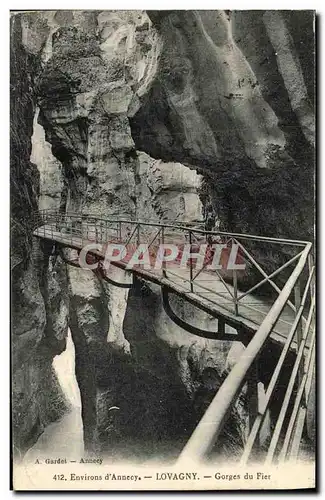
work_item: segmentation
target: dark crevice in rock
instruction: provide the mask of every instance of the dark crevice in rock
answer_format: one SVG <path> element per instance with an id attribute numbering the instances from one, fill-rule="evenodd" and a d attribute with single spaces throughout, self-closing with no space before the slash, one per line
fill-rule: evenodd
<path id="1" fill-rule="evenodd" d="M 151 445 L 156 456 L 164 455 L 163 447 L 160 450 L 160 443 L 173 441 L 173 456 L 177 456 L 195 428 L 221 384 L 225 375 L 218 370 L 216 366 L 199 365 L 200 355 L 202 359 L 204 349 L 194 348 L 195 341 L 193 336 L 193 349 L 181 363 L 179 357 L 186 347 L 172 346 L 172 338 L 168 344 L 160 337 L 161 333 L 155 319 L 161 315 L 161 296 L 144 283 L 137 281 L 135 289 L 130 290 L 128 304 L 123 325 L 123 331 L 126 338 L 130 343 L 133 362 L 136 376 L 128 379 L 129 390 L 122 395 L 126 399 L 128 411 L 134 411 L 134 416 L 129 422 L 129 428 L 124 430 L 131 436 L 136 432 L 142 436 L 143 441 L 139 449 L 148 453 Z M 238 455 L 243 445 L 240 427 L 240 419 L 235 409 L 223 432 L 215 452 L 220 456 L 230 454 L 236 449 Z M 184 363 L 188 368 L 188 378 L 182 374 L 181 367 Z M 180 307 L 186 308 L 185 302 L 181 301 Z M 185 337 L 191 338 L 190 333 L 185 333 Z"/>
<path id="2" fill-rule="evenodd" d="M 84 337 L 80 332 L 76 315 L 73 310 L 70 313 L 69 324 L 73 341 L 75 346 L 75 369 L 76 377 L 80 392 L 82 408 L 83 434 L 85 451 L 88 452 L 96 451 L 96 423 L 97 419 L 96 398 L 96 380 L 94 359 L 89 347 Z"/>

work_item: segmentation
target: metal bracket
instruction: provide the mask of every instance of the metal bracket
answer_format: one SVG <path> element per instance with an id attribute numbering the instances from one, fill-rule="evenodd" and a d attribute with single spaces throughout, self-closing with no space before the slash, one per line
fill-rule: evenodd
<path id="1" fill-rule="evenodd" d="M 161 289 L 162 293 L 163 305 L 165 311 L 172 321 L 186 331 L 197 336 L 205 338 L 214 340 L 231 341 L 238 341 L 242 342 L 242 336 L 237 334 L 229 334 L 224 332 L 224 322 L 220 325 L 220 329 L 216 332 L 200 329 L 186 322 L 179 317 L 172 309 L 169 300 L 169 290 L 167 286 L 162 286 Z M 223 320 L 218 318 L 219 322 Z"/>

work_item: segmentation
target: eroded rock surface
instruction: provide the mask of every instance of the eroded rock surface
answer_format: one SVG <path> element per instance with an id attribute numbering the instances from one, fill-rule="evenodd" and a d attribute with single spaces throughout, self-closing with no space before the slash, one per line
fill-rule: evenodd
<path id="1" fill-rule="evenodd" d="M 195 165 L 204 174 L 204 189 L 202 195 L 210 198 L 222 228 L 226 230 L 295 238 L 313 239 L 313 170 L 314 156 L 313 143 L 315 122 L 313 113 L 314 97 L 314 55 L 313 12 L 309 11 L 201 11 L 195 12 L 165 11 L 148 13 L 163 41 L 157 72 L 150 90 L 141 100 L 142 105 L 131 121 L 133 136 L 137 147 L 157 158 Z M 281 261 L 281 257 L 275 256 L 276 260 Z"/>
<path id="2" fill-rule="evenodd" d="M 63 210 L 98 214 L 160 220 L 200 220 L 206 205 L 211 204 L 224 229 L 251 233 L 262 232 L 274 236 L 310 238 L 312 225 L 313 183 L 313 53 L 306 59 L 301 40 L 312 50 L 312 13 L 228 11 L 102 11 L 45 11 L 16 15 L 12 37 L 20 43 L 12 49 L 14 54 L 24 53 L 30 82 L 14 72 L 13 78 L 26 86 L 22 93 L 33 97 L 12 110 L 15 115 L 29 114 L 22 127 L 25 143 L 13 142 L 21 157 L 16 168 L 26 187 L 22 200 L 18 188 L 13 194 L 18 221 L 35 208 L 38 194 L 36 170 L 30 163 L 34 116 L 34 146 L 32 160 L 37 164 L 41 177 L 41 208 L 59 207 Z M 53 355 L 63 348 L 68 320 L 76 349 L 76 371 L 82 397 L 85 445 L 91 451 L 116 449 L 123 456 L 125 439 L 134 443 L 135 455 L 144 439 L 152 443 L 152 453 L 163 453 L 160 443 L 180 437 L 179 448 L 221 383 L 225 372 L 240 354 L 231 352 L 229 343 L 204 340 L 192 336 L 172 323 L 163 310 L 158 289 L 140 283 L 130 292 L 106 284 L 92 272 L 68 268 L 49 248 L 41 248 L 42 272 L 35 273 L 31 262 L 19 274 L 17 292 L 23 296 L 14 312 L 19 324 L 26 311 L 35 311 L 27 324 L 23 347 L 15 343 L 14 354 L 21 358 L 26 347 L 51 346 L 47 368 Z M 240 445 L 244 434 L 240 420 L 245 413 L 238 410 L 231 418 L 227 432 L 235 436 L 232 452 Z M 184 304 L 175 304 L 189 320 L 214 328 L 210 318 Z M 27 228 L 23 254 L 16 245 L 15 262 L 31 255 L 31 228 Z M 19 374 L 19 380 L 32 369 L 30 365 Z M 65 293 L 59 298 L 58 282 Z M 36 101 L 40 111 L 36 117 Z M 117 281 L 127 278 L 119 274 Z"/>
<path id="3" fill-rule="evenodd" d="M 35 80 L 40 70 L 40 62 L 33 50 L 27 52 L 24 43 L 24 25 L 19 17 L 13 17 L 11 25 L 12 50 L 11 55 L 11 237 L 12 303 L 12 395 L 13 450 L 15 458 L 19 459 L 36 440 L 47 424 L 60 417 L 67 409 L 67 405 L 52 368 L 52 360 L 55 354 L 64 351 L 67 328 L 67 318 L 66 293 L 60 289 L 67 290 L 63 274 L 57 274 L 57 266 L 54 257 L 50 257 L 51 249 L 46 251 L 32 237 L 33 221 L 37 211 L 37 200 L 39 189 L 39 177 L 36 166 L 30 162 L 33 128 L 33 118 L 36 107 L 36 87 Z M 44 40 L 48 33 L 45 29 Z"/>

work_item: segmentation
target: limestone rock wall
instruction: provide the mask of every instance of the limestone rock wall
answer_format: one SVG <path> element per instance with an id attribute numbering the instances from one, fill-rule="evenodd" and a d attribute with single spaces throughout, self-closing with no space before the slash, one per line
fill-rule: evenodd
<path id="1" fill-rule="evenodd" d="M 136 147 L 157 158 L 195 165 L 204 176 L 203 198 L 210 200 L 223 228 L 231 231 L 297 238 L 313 239 L 314 161 L 314 76 L 315 70 L 314 15 L 312 11 L 154 11 L 148 13 L 163 42 L 156 77 L 148 93 L 141 98 L 142 106 L 130 122 Z M 281 256 L 274 255 L 274 259 L 281 262 Z"/>
<path id="2" fill-rule="evenodd" d="M 61 163 L 53 156 L 51 146 L 46 140 L 44 128 L 38 123 L 39 110 L 36 109 L 33 126 L 32 144 L 31 161 L 36 165 L 40 175 L 40 194 L 38 204 L 40 210 L 48 209 L 59 210 L 61 205 L 61 197 L 64 201 L 65 189 L 64 181 Z"/>
<path id="3" fill-rule="evenodd" d="M 10 158 L 11 178 L 11 246 L 12 362 L 12 402 L 13 452 L 16 459 L 21 458 L 24 453 L 36 440 L 46 425 L 60 417 L 68 408 L 52 368 L 52 358 L 64 350 L 67 327 L 67 300 L 64 270 L 58 271 L 58 264 L 55 257 L 50 257 L 51 249 L 46 250 L 32 237 L 33 221 L 38 208 L 39 176 L 36 166 L 30 161 L 32 147 L 33 119 L 36 108 L 36 85 L 35 80 L 40 70 L 40 60 L 34 52 L 27 51 L 24 45 L 24 30 L 19 18 L 14 17 L 11 22 L 11 154 Z"/>
<path id="4" fill-rule="evenodd" d="M 109 449 L 109 443 L 114 440 L 114 447 L 126 434 L 130 440 L 136 431 L 147 436 L 146 441 L 159 442 L 163 436 L 168 439 L 181 435 L 177 448 L 193 427 L 203 408 L 195 402 L 196 390 L 204 385 L 200 378 L 206 368 L 217 369 L 213 384 L 219 384 L 229 346 L 216 347 L 215 343 L 192 337 L 172 323 L 163 311 L 159 291 L 148 289 L 159 309 L 143 303 L 141 292 L 137 299 L 128 299 L 128 293 L 101 281 L 90 272 L 69 268 L 70 326 L 76 347 L 76 368 L 83 401 L 83 417 L 85 433 L 85 444 L 88 449 Z M 105 215 L 123 215 L 149 220 L 202 220 L 202 205 L 198 195 L 201 179 L 194 170 L 179 164 L 158 161 L 135 149 L 127 116 L 130 99 L 136 100 L 127 84 L 127 75 L 115 85 L 104 79 L 125 53 L 118 52 L 120 35 L 129 37 L 133 27 L 125 28 L 125 19 L 120 27 L 114 14 L 98 17 L 99 24 L 106 18 L 105 38 L 110 33 L 108 26 L 114 31 L 114 47 L 106 42 L 97 63 L 103 82 L 89 83 L 89 70 L 76 75 L 78 64 L 71 66 L 64 58 L 75 56 L 75 51 L 81 59 L 90 59 L 97 46 L 90 45 L 89 52 L 80 51 L 84 46 L 81 25 L 73 31 L 59 29 L 52 44 L 52 54 L 45 65 L 41 78 L 40 119 L 53 152 L 60 160 L 67 192 L 65 209 Z M 57 76 L 61 77 L 62 59 L 71 85 L 77 80 L 81 92 L 73 92 L 68 88 L 69 95 L 63 99 L 61 86 L 53 93 L 53 82 Z M 40 167 L 41 181 L 48 196 L 55 196 L 56 184 L 51 185 L 45 172 Z M 144 43 L 144 35 L 150 39 L 156 34 L 150 32 L 150 21 L 148 17 L 135 41 Z M 135 321 L 140 309 L 144 311 L 142 326 L 138 332 Z M 189 370 L 186 351 L 190 349 L 194 360 Z M 181 405 L 187 408 L 183 420 L 178 416 Z M 110 89 L 105 95 L 105 106 L 102 105 L 102 87 Z M 143 56 L 143 52 L 136 44 L 132 58 L 138 53 Z M 37 146 L 48 156 L 44 141 Z M 158 407 L 153 399 L 161 394 Z M 110 407 L 119 407 L 119 412 L 111 412 Z M 159 48 L 155 47 L 151 66 Z M 135 412 L 132 420 L 129 415 L 132 407 Z M 192 382 L 192 369 L 197 372 Z M 175 427 L 173 421 L 176 417 L 179 421 Z M 165 370 L 168 357 L 170 368 Z M 118 276 L 117 281 L 123 280 L 124 276 Z M 202 319 L 194 316 L 197 323 Z M 116 59 L 111 57 L 116 50 Z M 166 416 L 162 417 L 162 408 Z M 86 103 L 82 108 L 80 102 Z"/>

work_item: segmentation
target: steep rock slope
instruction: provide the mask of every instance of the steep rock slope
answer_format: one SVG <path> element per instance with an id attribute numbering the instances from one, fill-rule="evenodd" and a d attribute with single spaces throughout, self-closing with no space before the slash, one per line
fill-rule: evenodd
<path id="1" fill-rule="evenodd" d="M 52 357 L 64 350 L 67 327 L 67 316 L 66 293 L 60 291 L 61 286 L 66 289 L 66 280 L 65 275 L 56 259 L 52 257 L 32 238 L 33 220 L 37 211 L 37 198 L 39 186 L 39 177 L 36 167 L 30 161 L 33 120 L 36 102 L 35 79 L 40 69 L 40 62 L 36 55 L 27 51 L 24 45 L 24 31 L 19 19 L 13 18 L 11 25 L 12 50 L 11 55 L 11 150 L 10 166 L 11 170 L 11 261 L 12 283 L 12 393 L 13 452 L 17 459 L 31 446 L 48 423 L 60 417 L 66 409 L 66 404 L 52 368 Z"/>

